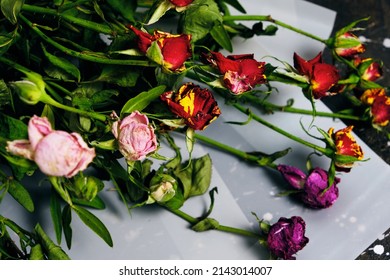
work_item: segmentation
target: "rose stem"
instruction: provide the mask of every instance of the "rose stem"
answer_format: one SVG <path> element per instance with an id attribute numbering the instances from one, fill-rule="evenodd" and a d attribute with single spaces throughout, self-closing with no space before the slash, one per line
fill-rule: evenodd
<path id="1" fill-rule="evenodd" d="M 246 236 L 253 237 L 259 239 L 264 239 L 261 235 L 254 232 L 238 228 L 223 225 L 219 225 L 215 227 L 217 228 L 213 228 L 213 230 L 216 230 Z M 178 209 L 173 209 L 165 207 L 163 207 L 172 213 L 178 216 L 192 225 L 194 225 L 201 221 L 200 219 L 195 218 L 188 214 Z"/>
<path id="2" fill-rule="evenodd" d="M 275 169 L 277 168 L 277 164 L 273 163 L 268 160 L 266 155 L 260 158 L 258 156 L 249 154 L 241 150 L 232 147 L 205 136 L 200 134 L 194 133 L 194 137 L 199 140 L 227 152 L 245 160 L 256 163 L 260 166 L 264 166 L 269 167 Z"/>
<path id="3" fill-rule="evenodd" d="M 155 63 L 147 60 L 133 60 L 117 59 L 113 59 L 106 57 L 101 53 L 95 53 L 95 55 L 90 55 L 82 52 L 78 52 L 65 47 L 47 36 L 40 29 L 21 14 L 18 16 L 39 36 L 45 41 L 66 54 L 84 60 L 105 64 L 124 65 L 143 66 L 147 67 L 151 67 L 156 65 Z"/>
<path id="4" fill-rule="evenodd" d="M 271 129 L 283 135 L 288 138 L 315 150 L 329 157 L 333 156 L 333 151 L 329 149 L 325 148 L 319 146 L 304 140 L 303 139 L 292 134 L 266 121 L 255 114 L 254 114 L 248 109 L 238 104 L 231 105 L 243 113 L 251 117 L 258 122 Z"/>
<path id="5" fill-rule="evenodd" d="M 290 30 L 318 41 L 324 43 L 325 45 L 329 45 L 328 40 L 319 37 L 307 32 L 295 27 L 281 21 L 274 19 L 269 15 L 227 15 L 223 16 L 223 21 L 236 21 L 234 20 L 242 21 L 261 21 L 270 22 Z"/>
<path id="6" fill-rule="evenodd" d="M 313 115 L 313 111 L 304 109 L 296 108 L 289 106 L 284 106 L 278 105 L 262 100 L 254 96 L 250 95 L 246 95 L 241 97 L 253 103 L 261 106 L 266 109 L 275 110 L 282 112 L 286 112 L 300 114 L 309 115 Z M 339 113 L 324 112 L 320 112 L 316 111 L 315 116 L 327 117 L 345 119 L 360 121 L 365 121 L 365 119 L 359 116 Z"/>

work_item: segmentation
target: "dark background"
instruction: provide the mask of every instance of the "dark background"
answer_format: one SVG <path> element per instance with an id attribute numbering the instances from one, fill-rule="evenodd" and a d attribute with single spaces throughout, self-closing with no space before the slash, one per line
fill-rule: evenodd
<path id="1" fill-rule="evenodd" d="M 338 30 L 352 22 L 361 18 L 370 17 L 368 21 L 358 26 L 367 28 L 357 33 L 358 36 L 363 36 L 367 39 L 366 43 L 366 51 L 362 56 L 382 60 L 384 64 L 383 73 L 383 77 L 376 82 L 385 87 L 390 86 L 390 48 L 385 48 L 384 41 L 387 37 L 390 41 L 390 0 L 306 0 L 309 2 L 328 8 L 337 12 L 337 16 L 332 35 Z M 346 123 L 354 125 L 354 132 L 369 146 L 385 161 L 390 165 L 390 141 L 385 133 L 380 133 L 370 126 L 359 123 Z M 374 252 L 371 248 L 379 244 L 384 246 L 386 252 L 390 251 L 390 229 L 383 235 L 388 236 L 381 240 L 377 240 L 364 251 L 357 259 L 390 259 L 390 256 L 385 254 L 379 255 Z M 324 101 L 326 105 L 333 110 L 337 110 L 341 105 L 337 103 L 337 99 L 330 98 Z M 390 133 L 390 125 L 388 125 L 385 130 Z M 383 221 L 388 223 L 390 227 L 390 221 Z M 326 50 L 324 55 L 327 55 Z"/>

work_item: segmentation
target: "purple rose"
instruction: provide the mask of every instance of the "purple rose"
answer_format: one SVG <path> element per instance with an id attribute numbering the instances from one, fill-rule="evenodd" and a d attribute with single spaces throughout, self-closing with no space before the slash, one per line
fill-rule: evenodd
<path id="1" fill-rule="evenodd" d="M 300 216 L 294 216 L 290 218 L 281 217 L 278 222 L 272 225 L 271 226 L 268 233 L 267 240 L 268 247 L 272 255 L 278 258 L 288 260 L 292 260 L 296 259 L 293 255 L 305 247 L 309 240 L 305 235 L 305 222 Z"/>
<path id="2" fill-rule="evenodd" d="M 11 153 L 34 161 L 43 173 L 49 176 L 58 176 L 71 177 L 75 175 L 79 172 L 87 168 L 88 164 L 92 161 L 95 156 L 95 150 L 87 145 L 79 134 L 75 133 L 70 133 L 58 130 L 53 130 L 47 118 L 42 118 L 34 115 L 30 120 L 28 126 L 28 135 L 29 139 L 14 140 L 7 143 L 7 150 Z"/>
<path id="3" fill-rule="evenodd" d="M 328 190 L 328 172 L 320 168 L 314 168 L 307 177 L 304 172 L 297 168 L 291 166 L 283 165 L 279 165 L 278 168 L 284 178 L 293 188 L 302 191 L 298 193 L 299 198 L 308 206 L 312 208 L 327 208 L 333 205 L 338 198 L 339 194 L 339 190 L 337 185 L 340 181 L 340 179 L 336 177 L 333 183 Z"/>
<path id="4" fill-rule="evenodd" d="M 118 142 L 119 150 L 125 158 L 127 160 L 131 161 L 142 160 L 149 154 L 153 152 L 157 149 L 157 141 L 155 133 L 153 128 L 149 125 L 149 121 L 147 116 L 135 111 L 126 117 L 113 123 L 112 128 L 112 132 Z"/>

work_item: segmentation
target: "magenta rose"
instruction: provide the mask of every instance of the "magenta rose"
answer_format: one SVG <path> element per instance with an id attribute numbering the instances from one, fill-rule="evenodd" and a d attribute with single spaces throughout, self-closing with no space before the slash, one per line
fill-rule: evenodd
<path id="1" fill-rule="evenodd" d="M 47 118 L 42 118 L 34 115 L 30 120 L 28 126 L 28 140 L 23 139 L 11 141 L 7 143 L 7 150 L 11 153 L 15 155 L 21 156 L 34 161 L 43 173 L 49 176 L 58 176 L 71 177 L 75 175 L 80 171 L 84 170 L 92 161 L 95 156 L 95 152 L 94 148 L 89 148 L 82 138 L 78 133 L 70 133 L 58 130 L 53 130 Z"/>
<path id="2" fill-rule="evenodd" d="M 153 129 L 150 125 L 147 116 L 136 111 L 126 117 L 113 123 L 112 128 L 112 132 L 118 142 L 119 150 L 125 158 L 126 160 L 131 161 L 142 160 L 149 154 L 153 152 L 157 149 L 157 143 L 156 136 Z"/>
<path id="3" fill-rule="evenodd" d="M 286 181 L 295 189 L 300 191 L 297 195 L 304 204 L 312 208 L 327 208 L 331 206 L 335 203 L 338 198 L 339 194 L 339 190 L 337 185 L 340 181 L 340 179 L 336 177 L 333 183 L 329 189 L 328 186 L 329 180 L 327 171 L 320 168 L 314 168 L 306 177 L 306 174 L 298 168 L 286 165 L 278 165 L 278 169 L 281 174 Z"/>
<path id="4" fill-rule="evenodd" d="M 169 0 L 169 2 L 170 2 L 177 7 L 183 7 L 187 6 L 193 2 L 195 0 Z"/>
<path id="5" fill-rule="evenodd" d="M 309 240 L 305 235 L 305 231 L 306 227 L 305 222 L 300 216 L 294 216 L 290 218 L 281 217 L 275 224 L 271 225 L 268 233 L 267 240 L 268 247 L 272 255 L 278 258 L 288 260 L 292 260 L 296 259 L 295 254 L 299 251 L 305 247 Z"/>

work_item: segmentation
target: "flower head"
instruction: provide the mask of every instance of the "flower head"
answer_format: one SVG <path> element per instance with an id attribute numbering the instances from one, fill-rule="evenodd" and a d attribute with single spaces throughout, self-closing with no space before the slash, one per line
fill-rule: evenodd
<path id="1" fill-rule="evenodd" d="M 294 216 L 290 218 L 286 218 L 282 217 L 274 224 L 270 228 L 268 233 L 267 240 L 268 247 L 272 255 L 276 256 L 275 257 L 287 260 L 291 260 L 295 259 L 295 254 L 299 251 L 305 247 L 309 240 L 305 235 L 306 226 L 305 222 L 300 216 Z"/>
<path id="2" fill-rule="evenodd" d="M 384 88 L 374 88 L 365 90 L 360 98 L 362 102 L 370 106 L 370 112 L 372 119 L 372 124 L 380 126 L 385 126 L 389 123 L 390 119 L 390 98 L 387 96 Z"/>
<path id="3" fill-rule="evenodd" d="M 190 42 L 191 38 L 191 35 L 183 34 L 176 35 L 156 30 L 153 35 L 138 29 L 133 26 L 128 27 L 137 35 L 137 42 L 139 50 L 148 56 L 148 58 L 162 66 L 166 70 L 174 72 L 180 72 L 185 70 L 184 62 L 192 56 L 192 50 Z"/>
<path id="4" fill-rule="evenodd" d="M 335 51 L 337 55 L 346 58 L 350 58 L 362 53 L 364 53 L 366 49 L 365 45 L 361 43 L 361 42 L 357 36 L 350 32 L 345 32 L 344 34 L 340 34 L 340 35 L 336 37 L 335 43 L 335 47 L 334 51 Z"/>
<path id="5" fill-rule="evenodd" d="M 334 132 L 334 128 L 330 128 L 328 132 L 329 135 L 334 142 L 336 158 L 334 163 L 337 170 L 340 171 L 349 172 L 353 165 L 356 160 L 362 160 L 364 155 L 361 146 L 359 146 L 354 137 L 352 133 L 353 126 L 349 126 L 345 128 Z M 337 156 L 346 156 L 352 158 L 344 160 L 341 158 L 337 158 Z"/>
<path id="6" fill-rule="evenodd" d="M 218 52 L 210 52 L 210 55 L 205 59 L 210 63 L 217 68 L 223 76 L 223 82 L 226 88 L 227 88 L 234 94 L 241 94 L 245 92 L 250 90 L 257 85 L 266 83 L 265 68 L 265 63 L 256 61 L 253 54 L 234 55 L 230 55 L 226 57 Z"/>
<path id="7" fill-rule="evenodd" d="M 43 173 L 49 176 L 57 176 L 72 177 L 80 171 L 84 170 L 92 161 L 95 156 L 95 150 L 87 145 L 79 134 L 75 133 L 70 133 L 58 130 L 53 130 L 47 118 L 42 118 L 34 115 L 30 120 L 28 126 L 28 140 L 15 140 L 7 143 L 7 150 L 11 153 L 34 161 Z"/>
<path id="8" fill-rule="evenodd" d="M 115 138 L 118 140 L 119 150 L 125 158 L 126 160 L 131 161 L 143 160 L 147 155 L 155 151 L 158 148 L 156 136 L 153 128 L 149 125 L 149 121 L 146 115 L 142 114 L 137 111 L 135 111 L 121 120 L 115 121 L 112 126 L 112 132 Z"/>
<path id="9" fill-rule="evenodd" d="M 340 181 L 340 179 L 336 177 L 332 185 L 328 188 L 329 181 L 329 177 L 327 171 L 317 167 L 312 170 L 307 176 L 304 172 L 297 168 L 292 166 L 284 165 L 278 165 L 277 169 L 281 173 L 283 177 L 294 189 L 299 190 L 298 196 L 302 201 L 306 205 L 312 208 L 327 208 L 331 206 L 335 203 L 338 198 L 339 192 L 337 185 Z"/>
<path id="10" fill-rule="evenodd" d="M 221 114 L 221 112 L 211 92 L 207 89 L 203 89 L 191 83 L 186 83 L 181 86 L 177 92 L 171 91 L 166 92 L 161 95 L 161 99 L 165 102 L 173 113 L 184 119 L 186 124 L 190 127 L 196 130 L 202 130 L 204 129 Z"/>
<path id="11" fill-rule="evenodd" d="M 367 58 L 363 59 L 359 57 L 358 57 L 354 59 L 354 64 L 357 68 L 360 75 L 361 79 L 368 81 L 375 81 L 380 78 L 383 74 L 382 63 L 379 62 L 371 58 Z"/>
<path id="12" fill-rule="evenodd" d="M 307 77 L 310 88 L 314 98 L 318 99 L 335 93 L 331 90 L 337 83 L 340 78 L 336 67 L 330 64 L 322 63 L 321 52 L 311 60 L 305 60 L 301 57 L 298 54 L 294 53 L 294 66 L 298 73 L 302 75 Z"/>

